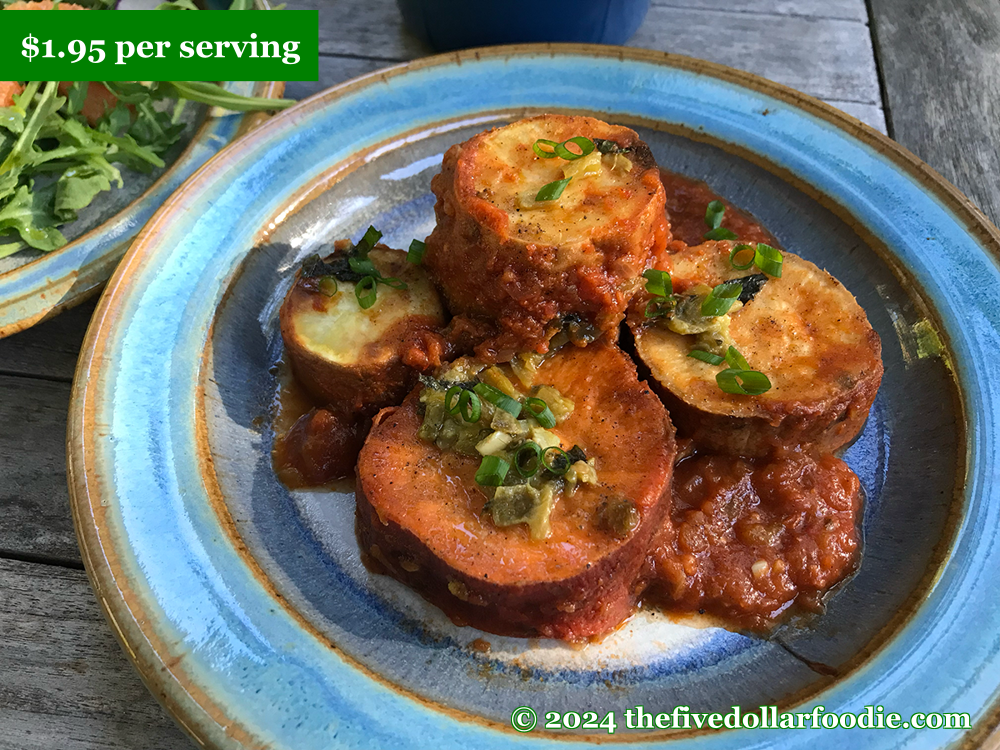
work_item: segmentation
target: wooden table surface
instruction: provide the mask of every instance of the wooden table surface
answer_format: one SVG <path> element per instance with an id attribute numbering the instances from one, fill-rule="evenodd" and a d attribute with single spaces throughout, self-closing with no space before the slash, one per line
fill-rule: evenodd
<path id="1" fill-rule="evenodd" d="M 84 572 L 70 516 L 65 471 L 66 412 L 75 362 L 94 304 L 90 302 L 0 343 L 0 750 L 182 749 L 194 746 L 145 689 L 99 611 Z M 1000 3 L 980 0 L 653 0 L 649 14 L 629 45 L 700 57 L 757 73 L 829 102 L 899 141 L 965 191 L 995 223 L 1000 215 L 1000 156 L 996 147 L 1000 117 Z M 287 93 L 295 99 L 378 68 L 431 53 L 403 29 L 393 0 L 291 0 L 289 6 L 320 9 L 320 81 L 289 84 Z"/>

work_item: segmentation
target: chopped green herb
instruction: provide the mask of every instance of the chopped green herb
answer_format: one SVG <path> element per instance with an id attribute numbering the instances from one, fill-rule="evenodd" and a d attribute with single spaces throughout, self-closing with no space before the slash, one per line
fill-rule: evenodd
<path id="1" fill-rule="evenodd" d="M 558 199 L 561 195 L 572 178 L 569 177 L 546 184 L 539 190 L 535 197 L 536 202 L 544 202 Z"/>

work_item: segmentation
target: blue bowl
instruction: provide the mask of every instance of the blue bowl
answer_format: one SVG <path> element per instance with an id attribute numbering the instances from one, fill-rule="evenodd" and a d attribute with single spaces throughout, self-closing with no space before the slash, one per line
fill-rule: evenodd
<path id="1" fill-rule="evenodd" d="M 473 3 L 463 0 L 397 0 L 407 29 L 438 52 L 462 48 L 528 42 L 582 42 L 620 45 L 625 43 L 639 28 L 649 9 L 649 0 L 553 0 L 543 5 L 531 0 L 483 0 Z"/>

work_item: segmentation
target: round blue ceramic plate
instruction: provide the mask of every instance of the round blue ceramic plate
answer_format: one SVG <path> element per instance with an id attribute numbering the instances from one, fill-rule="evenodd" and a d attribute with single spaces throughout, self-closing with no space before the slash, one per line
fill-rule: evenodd
<path id="1" fill-rule="evenodd" d="M 927 748 L 980 743 L 996 727 L 1000 681 L 1000 603 L 995 594 L 1000 487 L 996 478 L 1000 383 L 993 373 L 1000 315 L 997 231 L 958 192 L 902 148 L 840 112 L 773 83 L 707 63 L 645 51 L 568 45 L 494 48 L 423 60 L 358 79 L 299 104 L 214 158 L 162 207 L 134 244 L 95 314 L 75 380 L 68 445 L 71 493 L 84 559 L 101 603 L 150 688 L 198 741 L 212 748 L 481 748 L 634 742 L 704 748 L 830 748 L 842 746 Z M 577 649 L 558 642 L 501 638 L 454 625 L 412 592 L 362 567 L 353 530 L 353 498 L 349 491 L 288 492 L 276 479 L 270 464 L 272 406 L 281 347 L 276 311 L 300 260 L 324 244 L 376 225 L 397 248 L 429 233 L 434 217 L 429 184 L 448 146 L 492 125 L 538 111 L 577 111 L 636 127 L 662 165 L 697 178 L 756 215 L 784 246 L 828 269 L 855 294 L 882 340 L 886 375 L 864 432 L 843 454 L 866 489 L 864 557 L 859 572 L 836 593 L 822 617 L 762 639 L 643 611 L 602 642 Z M 908 725 L 897 729 L 626 729 L 624 711 L 637 705 L 658 713 L 682 704 L 694 712 L 777 709 L 898 713 Z M 545 728 L 547 711 L 615 712 L 619 730 Z M 908 722 L 914 712 L 968 713 L 968 727 L 918 728 Z M 524 735 L 511 729 L 511 711 L 524 704 L 538 712 L 539 725 Z"/>

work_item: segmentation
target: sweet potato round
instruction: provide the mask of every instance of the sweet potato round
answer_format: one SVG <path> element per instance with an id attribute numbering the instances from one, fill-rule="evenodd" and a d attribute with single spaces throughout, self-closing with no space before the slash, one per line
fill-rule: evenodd
<path id="1" fill-rule="evenodd" d="M 832 451 L 851 441 L 861 431 L 879 387 L 883 372 L 880 339 L 851 293 L 829 273 L 789 252 L 784 252 L 782 278 L 770 278 L 753 300 L 733 314 L 729 335 L 752 368 L 765 373 L 773 386 L 765 394 L 750 396 L 724 393 L 715 380 L 721 368 L 689 357 L 694 339 L 645 322 L 640 311 L 646 300 L 637 298 L 629 319 L 639 357 L 649 367 L 681 436 L 690 437 L 703 449 L 749 456 L 767 456 L 776 448 L 809 443 L 822 452 Z M 714 286 L 726 280 L 753 273 L 757 269 L 738 271 L 729 263 L 732 242 L 708 242 L 671 256 L 675 292 L 699 283 Z"/>
<path id="2" fill-rule="evenodd" d="M 424 269 L 407 262 L 404 251 L 378 246 L 368 256 L 383 276 L 399 278 L 409 286 L 405 291 L 378 285 L 376 303 L 366 311 L 358 304 L 353 283 L 338 281 L 339 291 L 331 298 L 320 293 L 315 285 L 298 278 L 286 297 L 279 314 L 281 331 L 287 355 L 297 380 L 318 403 L 342 414 L 373 414 L 379 409 L 402 400 L 416 380 L 413 351 L 425 348 L 424 334 L 435 331 L 446 323 L 440 300 Z"/>
<path id="3" fill-rule="evenodd" d="M 544 540 L 532 541 L 524 525 L 499 527 L 482 511 L 487 497 L 473 479 L 479 459 L 452 452 L 446 453 L 416 436 L 422 420 L 418 412 L 419 388 L 400 407 L 381 411 L 358 459 L 357 528 L 362 551 L 377 561 L 387 573 L 412 587 L 456 620 L 494 633 L 578 640 L 610 631 L 629 615 L 635 602 L 637 580 L 653 531 L 667 515 L 675 447 L 672 426 L 660 401 L 636 376 L 634 366 L 616 346 L 600 342 L 581 350 L 570 346 L 544 362 L 535 381 L 553 385 L 576 402 L 573 414 L 555 429 L 566 443 L 580 445 L 596 462 L 599 485 L 581 485 L 573 497 L 560 496 L 550 518 L 552 533 Z M 615 495 L 632 499 L 641 521 L 625 538 L 617 538 L 594 523 L 594 514 L 599 505 Z"/>
<path id="4" fill-rule="evenodd" d="M 669 239 L 664 190 L 652 154 L 634 131 L 587 117 L 544 115 L 485 132 L 447 150 L 441 172 L 432 180 L 437 226 L 427 240 L 426 261 L 454 314 L 485 319 L 495 324 L 497 334 L 480 345 L 476 352 L 481 358 L 504 361 L 520 350 L 547 351 L 547 343 L 570 315 L 597 333 L 616 328 L 632 295 L 640 288 L 641 274 Z M 607 140 L 626 150 L 621 159 L 594 151 L 593 173 L 573 176 L 559 199 L 538 203 L 533 198 L 542 186 L 564 178 L 564 171 L 577 163 L 559 158 L 539 158 L 531 148 L 538 138 L 561 142 L 576 136 Z"/>

